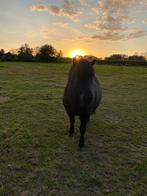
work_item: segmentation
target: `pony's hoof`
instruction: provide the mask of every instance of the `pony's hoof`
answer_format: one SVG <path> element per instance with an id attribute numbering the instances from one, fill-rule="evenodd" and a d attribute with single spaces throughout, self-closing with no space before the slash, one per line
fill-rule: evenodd
<path id="1" fill-rule="evenodd" d="M 79 145 L 79 149 L 83 149 L 85 146 L 85 145 L 82 141 L 82 144 L 80 141 Z"/>
<path id="2" fill-rule="evenodd" d="M 77 150 L 80 152 L 81 152 L 85 149 L 83 145 L 83 147 L 79 147 L 79 145 Z"/>

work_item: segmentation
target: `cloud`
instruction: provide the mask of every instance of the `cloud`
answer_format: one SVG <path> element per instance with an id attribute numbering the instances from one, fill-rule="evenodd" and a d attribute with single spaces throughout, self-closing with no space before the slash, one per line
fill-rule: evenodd
<path id="1" fill-rule="evenodd" d="M 48 6 L 40 5 L 36 6 L 31 6 L 30 10 L 31 8 L 31 11 L 48 11 Z"/>
<path id="2" fill-rule="evenodd" d="M 118 41 L 133 39 L 138 38 L 145 36 L 147 36 L 147 31 L 143 30 L 136 30 L 138 29 L 134 30 L 126 31 L 125 33 L 115 32 L 109 32 L 111 31 L 107 32 L 109 31 L 103 33 L 95 34 L 91 36 L 82 36 L 78 38 L 81 40 L 89 41 L 96 40 L 103 40 Z"/>
<path id="3" fill-rule="evenodd" d="M 125 39 L 131 39 L 139 37 L 146 36 L 147 32 L 143 30 L 139 29 L 137 30 L 132 29 L 131 24 L 135 24 L 135 18 L 131 17 L 130 14 L 131 11 L 136 8 L 136 9 L 140 7 L 140 6 L 144 4 L 142 3 L 137 0 L 99 0 L 97 6 L 93 7 L 92 9 L 96 15 L 96 19 L 93 23 L 85 24 L 85 28 L 92 29 L 97 31 L 99 32 L 95 35 L 91 36 L 92 39 L 107 40 L 113 40 L 113 41 Z"/>
<path id="4" fill-rule="evenodd" d="M 51 14 L 55 16 L 65 16 L 70 18 L 71 19 L 76 21 L 76 19 L 74 19 L 81 15 L 80 8 L 81 4 L 85 3 L 84 2 L 84 0 L 80 1 L 79 4 L 76 0 L 76 2 L 71 0 L 63 0 L 63 4 L 60 6 L 54 5 L 46 6 L 42 5 L 34 6 L 31 7 L 31 11 L 47 11 Z"/>
<path id="5" fill-rule="evenodd" d="M 53 25 L 57 27 L 64 28 L 70 27 L 69 26 L 69 24 L 65 22 L 54 22 Z"/>
<path id="6" fill-rule="evenodd" d="M 79 16 L 84 17 L 85 24 L 82 23 L 80 29 L 84 31 L 84 35 L 79 39 L 88 40 L 97 40 L 95 39 L 104 40 L 109 40 L 113 41 L 124 40 L 132 39 L 142 37 L 147 35 L 147 31 L 142 29 L 140 24 L 137 29 L 137 23 L 139 20 L 139 16 L 137 19 L 136 10 L 141 11 L 147 9 L 147 0 L 140 1 L 136 0 L 97 0 L 97 4 L 91 3 L 91 4 L 86 0 L 62 0 L 62 4 L 43 6 L 45 5 L 32 6 L 31 9 L 33 11 L 48 11 L 48 13 L 54 16 L 62 16 L 70 18 L 73 21 L 81 21 Z M 63 22 L 57 22 L 52 24 L 58 28 L 67 28 L 68 24 L 64 24 Z M 139 22 L 142 23 L 147 24 L 147 20 L 141 21 Z M 85 21 L 90 21 L 91 19 L 91 23 Z M 86 12 L 86 16 L 84 15 Z M 88 14 L 91 13 L 91 15 Z"/>
<path id="7" fill-rule="evenodd" d="M 129 39 L 139 38 L 145 36 L 147 36 L 147 31 L 143 30 L 137 30 L 133 32 L 128 34 L 127 37 Z"/>
<path id="8" fill-rule="evenodd" d="M 83 5 L 87 5 L 87 0 L 79 0 L 82 6 Z"/>
<path id="9" fill-rule="evenodd" d="M 51 13 L 53 15 L 60 16 L 61 14 L 61 9 L 57 6 L 53 5 L 48 8 L 49 13 Z"/>
<path id="10" fill-rule="evenodd" d="M 78 9 L 77 3 L 74 1 L 68 0 L 64 0 L 63 2 L 63 6 L 62 7 L 63 13 L 64 15 L 69 17 L 72 18 L 79 16 L 81 13 Z"/>
<path id="11" fill-rule="evenodd" d="M 138 5 L 138 1 L 136 0 L 124 0 L 126 1 L 120 0 L 99 0 L 98 5 L 92 10 L 96 12 L 97 16 L 95 24 L 97 28 L 104 30 L 116 31 L 120 30 L 124 31 L 123 30 L 127 28 L 127 24 L 134 22 L 133 17 L 132 19 L 129 15 L 129 8 L 133 9 L 134 7 Z"/>
<path id="12" fill-rule="evenodd" d="M 147 19 L 145 19 L 141 22 L 144 24 L 147 24 Z"/>
<path id="13" fill-rule="evenodd" d="M 33 11 L 37 11 L 41 12 L 48 11 L 50 14 L 55 15 L 60 15 L 61 11 L 61 9 L 57 6 L 54 5 L 50 6 L 38 5 L 36 6 L 31 6 L 30 10 Z"/>

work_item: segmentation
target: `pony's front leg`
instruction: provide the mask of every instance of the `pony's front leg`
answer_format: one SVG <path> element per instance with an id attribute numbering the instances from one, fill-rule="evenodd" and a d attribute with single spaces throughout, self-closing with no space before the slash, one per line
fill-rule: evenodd
<path id="1" fill-rule="evenodd" d="M 74 127 L 75 119 L 74 115 L 69 115 L 70 125 L 69 135 L 72 136 L 73 136 L 74 132 Z"/>
<path id="2" fill-rule="evenodd" d="M 81 120 L 80 129 L 80 135 L 81 133 L 79 143 L 79 148 L 85 147 L 83 146 L 85 145 L 84 136 L 86 131 L 86 127 L 88 120 L 89 122 L 89 117 L 91 116 L 87 115 L 85 116 L 80 116 L 80 122 Z"/>

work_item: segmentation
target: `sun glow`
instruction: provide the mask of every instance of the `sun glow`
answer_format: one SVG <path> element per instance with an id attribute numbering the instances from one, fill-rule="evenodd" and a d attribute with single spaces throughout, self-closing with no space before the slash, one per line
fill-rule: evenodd
<path id="1" fill-rule="evenodd" d="M 82 56 L 86 55 L 85 51 L 81 49 L 75 49 L 71 51 L 69 55 L 69 56 L 73 58 L 73 57 L 78 56 Z"/>

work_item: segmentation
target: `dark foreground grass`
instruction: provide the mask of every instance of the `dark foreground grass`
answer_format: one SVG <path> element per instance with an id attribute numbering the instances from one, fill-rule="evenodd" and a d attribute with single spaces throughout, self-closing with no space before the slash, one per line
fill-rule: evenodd
<path id="1" fill-rule="evenodd" d="M 67 133 L 68 129 L 68 119 L 64 111 L 62 104 L 62 96 L 66 81 L 69 65 L 58 64 L 12 63 L 0 63 L 0 165 L 0 195 L 4 196 L 7 195 L 11 196 L 15 195 L 28 196 L 65 195 L 69 196 L 76 195 L 86 196 L 93 195 L 147 195 L 147 68 L 130 67 L 96 66 L 96 72 L 99 76 L 101 80 L 103 91 L 103 101 L 97 113 L 92 117 L 87 129 L 86 138 L 86 148 L 81 152 L 77 151 L 79 132 L 78 128 L 79 122 L 76 125 L 76 133 L 73 139 L 69 138 Z"/>

